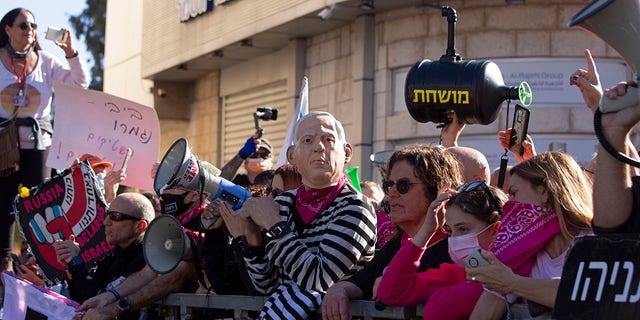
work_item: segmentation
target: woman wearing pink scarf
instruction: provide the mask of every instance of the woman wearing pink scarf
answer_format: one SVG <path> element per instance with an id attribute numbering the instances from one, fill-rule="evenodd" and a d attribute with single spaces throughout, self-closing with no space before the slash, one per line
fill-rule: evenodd
<path id="1" fill-rule="evenodd" d="M 566 154 L 558 152 L 547 152 L 535 156 L 515 166 L 510 172 L 509 201 L 504 205 L 502 221 L 493 252 L 483 251 L 483 255 L 491 265 L 475 268 L 466 268 L 468 280 L 481 282 L 485 289 L 472 314 L 471 319 L 501 319 L 508 310 L 512 319 L 533 318 L 553 309 L 562 271 L 563 260 L 575 236 L 591 234 L 592 203 L 590 186 L 576 161 Z M 520 301 L 527 303 L 525 308 L 516 308 L 512 303 Z"/>

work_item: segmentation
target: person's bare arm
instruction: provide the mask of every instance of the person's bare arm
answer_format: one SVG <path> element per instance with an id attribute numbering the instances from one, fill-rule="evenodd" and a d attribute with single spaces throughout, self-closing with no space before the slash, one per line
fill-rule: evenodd
<path id="1" fill-rule="evenodd" d="M 244 160 L 239 154 L 236 154 L 230 161 L 225 164 L 221 170 L 221 172 L 220 176 L 228 180 L 232 180 L 236 174 L 241 165 L 243 164 Z"/>
<path id="2" fill-rule="evenodd" d="M 442 130 L 441 135 L 442 145 L 447 148 L 449 147 L 458 146 L 458 139 L 464 128 L 465 124 L 459 121 L 457 114 L 452 111 L 446 115 L 452 121 L 445 125 Z"/>
<path id="3" fill-rule="evenodd" d="M 189 281 L 195 280 L 195 269 L 191 263 L 186 261 L 181 261 L 173 271 L 165 275 L 157 277 L 145 284 L 141 284 L 137 287 L 135 292 L 129 292 L 129 286 L 122 287 L 122 284 L 115 288 L 123 297 L 127 297 L 130 302 L 130 310 L 135 310 L 150 304 L 173 292 L 177 292 Z M 115 300 L 103 306 L 99 306 L 88 309 L 83 319 L 112 319 L 120 315 L 121 313 L 117 306 L 117 302 Z M 84 311 L 81 307 L 78 311 Z M 124 294 L 120 292 L 128 292 Z M 130 280 L 129 284 L 133 283 Z"/>
<path id="4" fill-rule="evenodd" d="M 593 224 L 598 227 L 605 228 L 613 228 L 618 227 L 625 223 L 632 214 L 633 198 L 631 177 L 635 174 L 635 170 L 629 168 L 629 166 L 621 162 L 612 156 L 600 145 L 598 149 L 598 158 L 596 162 L 596 171 L 594 185 L 594 213 Z M 602 115 L 602 130 L 605 138 L 613 148 L 628 155 L 636 155 L 637 151 L 629 141 L 629 136 L 631 129 L 640 119 L 640 104 L 625 108 L 619 111 Z M 627 83 L 622 83 L 615 87 L 605 92 L 609 98 L 614 98 L 625 94 Z"/>
<path id="5" fill-rule="evenodd" d="M 232 180 L 236 174 L 239 168 L 247 157 L 257 151 L 260 140 L 259 141 L 260 136 L 256 134 L 252 135 L 254 136 L 249 137 L 242 148 L 238 152 L 230 161 L 225 164 L 221 170 L 220 176 L 228 180 Z"/>
<path id="6" fill-rule="evenodd" d="M 477 302 L 475 307 L 472 313 L 469 318 L 471 320 L 476 320 L 503 319 L 506 311 L 506 303 L 504 299 L 496 296 L 491 293 L 484 291 Z"/>
<path id="7" fill-rule="evenodd" d="M 116 292 L 122 297 L 128 296 L 152 280 L 156 277 L 156 273 L 147 266 L 146 265 L 143 269 L 129 276 L 120 284 L 115 288 Z M 114 303 L 116 300 L 115 295 L 108 291 L 87 300 L 76 310 L 81 311 L 86 311 L 90 309 L 104 307 Z"/>
<path id="8" fill-rule="evenodd" d="M 341 281 L 336 283 L 327 290 L 322 302 L 322 320 L 346 320 L 350 319 L 349 301 L 363 298 L 364 294 L 360 288 L 353 283 L 346 281 Z"/>
<path id="9" fill-rule="evenodd" d="M 189 281 L 197 281 L 195 267 L 191 261 L 181 261 L 175 269 L 169 273 L 155 278 L 147 284 L 138 288 L 138 290 L 128 295 L 131 305 L 131 309 L 135 310 L 150 304 L 164 297 L 170 293 L 180 291 Z"/>

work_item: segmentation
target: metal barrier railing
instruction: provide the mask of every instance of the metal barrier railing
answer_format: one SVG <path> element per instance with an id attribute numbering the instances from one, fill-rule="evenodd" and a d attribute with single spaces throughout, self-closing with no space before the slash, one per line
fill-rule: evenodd
<path id="1" fill-rule="evenodd" d="M 191 316 L 191 308 L 211 309 L 209 308 L 220 309 L 234 310 L 234 319 L 250 319 L 249 312 L 254 311 L 260 311 L 267 298 L 263 296 L 218 295 L 174 293 L 167 296 L 158 303 L 166 320 L 189 320 Z M 352 300 L 350 304 L 350 312 L 352 317 L 359 317 L 366 320 L 375 319 L 422 319 L 422 306 L 404 307 L 386 307 L 384 310 L 380 311 L 375 308 L 375 302 L 368 300 Z"/>

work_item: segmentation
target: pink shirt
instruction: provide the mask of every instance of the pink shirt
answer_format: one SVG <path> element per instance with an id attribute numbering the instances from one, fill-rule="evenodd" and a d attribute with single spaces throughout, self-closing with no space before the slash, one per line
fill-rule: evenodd
<path id="1" fill-rule="evenodd" d="M 442 264 L 439 269 L 430 269 L 416 274 L 421 258 L 425 250 L 416 246 L 411 242 L 406 242 L 394 257 L 383 275 L 376 293 L 378 300 L 385 304 L 393 306 L 410 306 L 425 303 L 424 314 L 424 319 L 468 319 L 483 290 L 481 284 L 467 281 L 465 269 L 455 264 Z"/>

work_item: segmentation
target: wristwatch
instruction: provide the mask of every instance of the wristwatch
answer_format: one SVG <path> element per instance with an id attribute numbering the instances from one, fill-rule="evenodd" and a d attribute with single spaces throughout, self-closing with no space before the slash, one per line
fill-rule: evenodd
<path id="1" fill-rule="evenodd" d="M 290 229 L 286 221 L 282 221 L 277 223 L 268 230 L 265 234 L 270 240 L 277 239 L 275 238 L 280 238 L 290 232 Z"/>
<path id="2" fill-rule="evenodd" d="M 129 310 L 131 306 L 130 301 L 127 297 L 122 297 L 124 298 L 119 299 L 117 305 L 117 307 L 120 311 L 125 312 L 129 311 Z"/>

